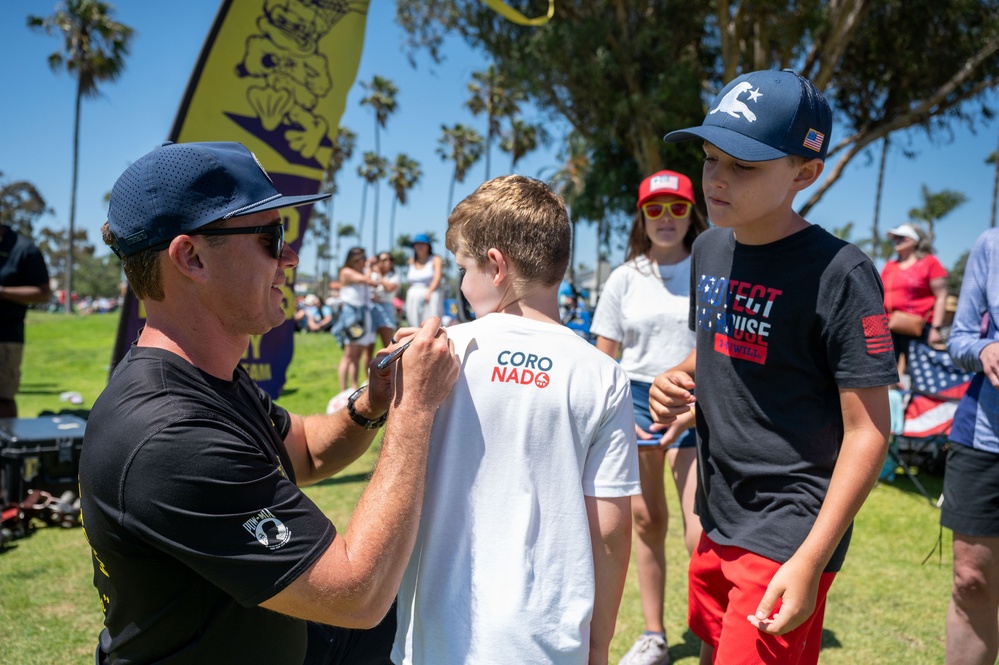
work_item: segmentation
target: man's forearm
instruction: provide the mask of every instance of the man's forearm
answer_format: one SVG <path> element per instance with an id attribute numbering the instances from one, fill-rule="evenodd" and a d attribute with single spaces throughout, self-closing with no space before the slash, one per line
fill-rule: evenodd
<path id="1" fill-rule="evenodd" d="M 267 609 L 312 621 L 352 628 L 369 628 L 381 622 L 395 597 L 414 545 L 423 504 L 432 414 L 425 409 L 399 408 L 398 417 L 390 418 L 383 440 L 379 460 L 368 484 L 360 498 L 346 530 L 338 533 L 321 558 L 282 591 L 261 605 Z"/>

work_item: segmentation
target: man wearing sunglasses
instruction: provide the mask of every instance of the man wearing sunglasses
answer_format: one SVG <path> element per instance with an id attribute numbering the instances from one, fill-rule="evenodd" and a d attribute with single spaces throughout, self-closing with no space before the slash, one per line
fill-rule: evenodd
<path id="1" fill-rule="evenodd" d="M 285 411 L 260 390 L 238 364 L 253 335 L 262 334 L 285 321 L 282 287 L 299 258 L 285 243 L 280 208 L 308 205 L 328 195 L 283 196 L 249 150 L 236 142 L 164 145 L 139 159 L 122 174 L 112 190 L 108 220 L 102 231 L 146 311 L 146 325 L 93 407 L 81 452 L 80 485 L 87 539 L 93 549 L 94 579 L 106 617 L 97 652 L 97 663 L 143 662 L 386 663 L 394 632 L 394 615 L 385 621 L 414 542 L 423 493 L 430 427 L 434 413 L 456 380 L 458 368 L 450 343 L 436 319 L 423 326 L 400 361 L 383 370 L 369 367 L 370 385 L 351 396 L 347 408 L 331 415 L 303 417 Z M 389 413 L 379 464 L 345 532 L 340 532 L 300 489 L 344 469 L 367 449 Z"/>

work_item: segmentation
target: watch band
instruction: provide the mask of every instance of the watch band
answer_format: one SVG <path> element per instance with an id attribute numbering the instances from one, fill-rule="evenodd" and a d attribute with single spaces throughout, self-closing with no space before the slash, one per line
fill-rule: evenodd
<path id="1" fill-rule="evenodd" d="M 367 389 L 367 385 L 363 385 L 348 397 L 347 404 L 348 414 L 357 425 L 368 430 L 379 428 L 385 424 L 387 417 L 387 412 L 375 420 L 371 420 L 359 414 L 355 408 L 355 402 L 359 395 Z"/>

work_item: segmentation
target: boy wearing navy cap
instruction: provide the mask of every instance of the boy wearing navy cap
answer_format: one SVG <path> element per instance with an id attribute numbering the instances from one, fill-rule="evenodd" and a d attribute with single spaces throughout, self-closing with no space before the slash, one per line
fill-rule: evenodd
<path id="1" fill-rule="evenodd" d="M 283 196 L 248 149 L 237 143 L 187 143 L 162 146 L 134 162 L 114 184 L 103 237 L 119 256 L 132 287 L 145 304 L 146 324 L 91 411 L 81 452 L 79 476 L 86 534 L 93 551 L 94 579 L 105 615 L 95 662 L 327 664 L 387 664 L 395 615 L 388 614 L 413 544 L 420 510 L 433 414 L 456 380 L 458 367 L 446 335 L 435 319 L 418 331 L 405 357 L 390 370 L 369 369 L 369 389 L 352 394 L 346 409 L 327 415 L 300 417 L 274 404 L 238 364 L 252 337 L 282 323 L 285 275 L 298 264 L 298 255 L 285 243 L 280 208 L 304 205 L 326 196 Z M 340 532 L 300 489 L 342 469 L 365 452 L 388 415 L 381 458 L 346 530 Z"/>
<path id="2" fill-rule="evenodd" d="M 807 79 L 787 70 L 750 72 L 729 83 L 713 102 L 701 126 L 668 133 L 665 141 L 704 140 L 703 192 L 713 228 L 701 235 L 693 245 L 689 325 L 696 335 L 695 349 L 683 363 L 656 378 L 649 396 L 654 417 L 664 424 L 695 410 L 700 474 L 696 506 L 705 531 L 690 564 L 688 625 L 704 642 L 701 662 L 806 664 L 818 662 L 826 594 L 845 557 L 853 519 L 875 482 L 885 458 L 889 418 L 887 387 L 898 381 L 879 276 L 864 253 L 804 219 L 791 208 L 795 195 L 813 184 L 822 173 L 832 128 L 831 112 L 823 96 Z"/>

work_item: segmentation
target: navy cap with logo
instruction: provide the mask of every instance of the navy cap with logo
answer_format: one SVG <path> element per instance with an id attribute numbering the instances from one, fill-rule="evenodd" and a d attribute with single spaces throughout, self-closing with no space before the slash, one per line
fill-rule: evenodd
<path id="1" fill-rule="evenodd" d="M 789 155 L 825 159 L 832 130 L 832 112 L 824 97 L 809 80 L 790 70 L 776 71 L 768 70 L 744 74 L 731 81 L 714 100 L 701 126 L 671 132 L 663 138 L 669 143 L 699 138 L 708 141 L 736 159 L 749 162 L 774 160 Z"/>
<path id="2" fill-rule="evenodd" d="M 239 217 L 277 208 L 294 207 L 329 198 L 330 194 L 284 196 L 279 192 L 252 152 L 242 144 L 234 142 L 167 143 L 138 159 L 118 178 L 111 192 L 108 219 L 109 227 L 115 239 L 112 249 L 120 258 L 148 249 L 163 249 L 176 237 L 216 221 Z"/>

